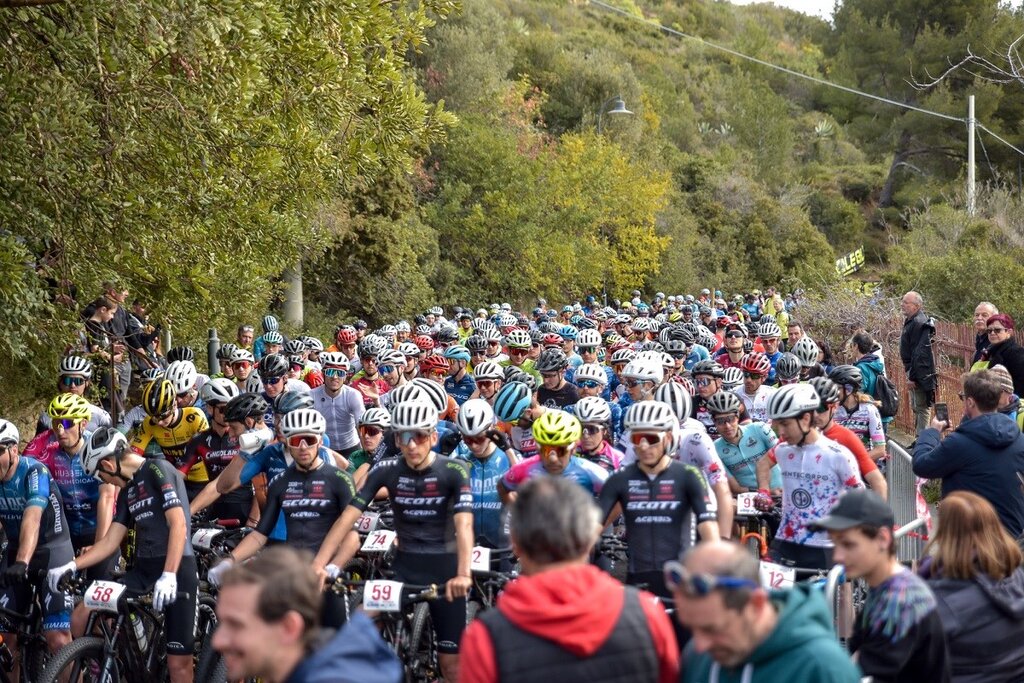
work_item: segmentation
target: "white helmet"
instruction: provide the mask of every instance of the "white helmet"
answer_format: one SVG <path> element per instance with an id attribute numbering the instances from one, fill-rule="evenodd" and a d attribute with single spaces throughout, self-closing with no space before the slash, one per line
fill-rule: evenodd
<path id="1" fill-rule="evenodd" d="M 372 407 L 365 410 L 359 420 L 359 426 L 375 426 L 385 430 L 391 426 L 391 417 L 388 411 L 379 407 Z"/>
<path id="2" fill-rule="evenodd" d="M 0 444 L 18 444 L 20 441 L 20 433 L 16 426 L 11 422 L 4 419 L 0 419 Z"/>
<path id="3" fill-rule="evenodd" d="M 88 360 L 79 356 L 70 355 L 62 358 L 59 367 L 59 374 L 63 376 L 66 375 L 80 375 L 91 379 L 92 373 L 92 363 Z"/>
<path id="4" fill-rule="evenodd" d="M 645 381 L 649 381 L 655 384 L 660 384 L 664 377 L 664 369 L 661 363 L 660 357 L 653 358 L 636 357 L 627 364 L 622 373 L 623 377 Z"/>
<path id="5" fill-rule="evenodd" d="M 418 430 L 427 431 L 436 429 L 438 418 L 438 412 L 433 404 L 427 400 L 418 399 L 403 401 L 394 407 L 391 414 L 392 428 L 396 431 Z"/>
<path id="6" fill-rule="evenodd" d="M 500 380 L 504 379 L 504 372 L 500 365 L 492 361 L 483 361 L 473 369 L 473 376 L 475 380 Z"/>
<path id="7" fill-rule="evenodd" d="M 477 436 L 486 432 L 495 424 L 495 417 L 492 407 L 485 399 L 468 399 L 460 408 L 456 418 L 456 425 L 463 436 Z"/>
<path id="8" fill-rule="evenodd" d="M 339 351 L 334 352 L 324 352 L 319 355 L 319 360 L 322 368 L 337 368 L 344 369 L 347 373 L 350 368 L 350 362 L 345 354 Z"/>
<path id="9" fill-rule="evenodd" d="M 326 421 L 323 415 L 315 409 L 309 408 L 299 408 L 284 415 L 280 420 L 279 429 L 281 433 L 286 439 L 294 435 L 316 434 L 321 437 L 326 431 Z"/>
<path id="10" fill-rule="evenodd" d="M 82 459 L 82 467 L 86 474 L 96 477 L 99 462 L 108 457 L 115 457 L 118 461 L 129 447 L 126 437 L 119 431 L 111 427 L 101 427 L 91 434 L 86 444 Z"/>
<path id="11" fill-rule="evenodd" d="M 184 360 L 170 362 L 165 371 L 165 378 L 171 382 L 174 388 L 175 393 L 179 395 L 190 391 L 195 388 L 196 383 L 198 379 L 198 372 L 193 362 Z"/>
<path id="12" fill-rule="evenodd" d="M 595 329 L 583 329 L 577 334 L 576 343 L 577 347 L 599 347 L 602 343 L 602 339 L 600 333 Z"/>
<path id="13" fill-rule="evenodd" d="M 730 390 L 739 386 L 743 383 L 743 372 L 741 368 L 733 366 L 724 369 L 723 386 L 724 390 Z"/>
<path id="14" fill-rule="evenodd" d="M 244 389 L 244 393 L 255 393 L 257 394 L 262 393 L 263 389 L 262 381 L 258 373 L 254 371 L 248 377 L 245 382 Z"/>
<path id="15" fill-rule="evenodd" d="M 770 397 L 767 407 L 767 417 L 772 420 L 798 417 L 807 412 L 816 411 L 820 406 L 820 398 L 813 385 L 802 383 L 782 386 Z"/>
<path id="16" fill-rule="evenodd" d="M 654 394 L 654 400 L 667 404 L 681 423 L 692 415 L 692 397 L 685 387 L 680 382 L 670 381 L 657 387 Z"/>
<path id="17" fill-rule="evenodd" d="M 435 408 L 438 414 L 445 412 L 448 407 L 448 396 L 442 385 L 437 382 L 421 377 L 417 377 L 410 382 L 411 385 L 419 387 L 427 396 Z"/>
<path id="18" fill-rule="evenodd" d="M 576 416 L 582 424 L 594 423 L 598 423 L 607 425 L 611 420 L 611 411 L 608 402 L 599 397 L 594 396 L 580 399 L 575 405 L 574 410 Z"/>
<path id="19" fill-rule="evenodd" d="M 222 377 L 212 379 L 204 384 L 200 392 L 200 396 L 204 403 L 210 404 L 217 403 L 225 404 L 240 393 L 236 385 L 232 380 Z"/>
<path id="20" fill-rule="evenodd" d="M 819 347 L 811 338 L 805 335 L 798 340 L 790 351 L 799 359 L 801 367 L 811 367 L 818 362 Z"/>
<path id="21" fill-rule="evenodd" d="M 253 363 L 255 362 L 252 352 L 243 348 L 237 348 L 231 353 L 230 364 L 246 361 Z"/>
<path id="22" fill-rule="evenodd" d="M 640 401 L 629 406 L 624 417 L 623 425 L 626 430 L 649 431 L 672 431 L 680 422 L 668 404 L 657 401 Z"/>
<path id="23" fill-rule="evenodd" d="M 588 364 L 583 364 L 577 367 L 573 379 L 574 383 L 577 383 L 581 380 L 588 380 L 595 381 L 603 386 L 607 384 L 608 378 L 603 366 L 593 363 Z"/>

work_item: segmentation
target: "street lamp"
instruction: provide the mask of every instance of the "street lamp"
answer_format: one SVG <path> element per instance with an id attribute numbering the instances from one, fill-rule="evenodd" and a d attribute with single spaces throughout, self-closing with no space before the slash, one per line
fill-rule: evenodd
<path id="1" fill-rule="evenodd" d="M 603 102 L 599 110 L 597 121 L 597 131 L 599 135 L 602 130 L 602 116 L 606 114 L 609 115 L 631 115 L 634 113 L 627 109 L 623 99 L 619 94 Z M 608 105 L 614 103 L 614 107 L 606 112 Z"/>

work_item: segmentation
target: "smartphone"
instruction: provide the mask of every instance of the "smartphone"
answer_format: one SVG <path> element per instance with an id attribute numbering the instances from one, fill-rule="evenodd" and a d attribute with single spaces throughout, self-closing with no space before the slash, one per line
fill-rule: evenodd
<path id="1" fill-rule="evenodd" d="M 947 403 L 936 403 L 934 407 L 935 414 L 935 418 L 940 421 L 948 423 L 949 419 L 948 407 Z"/>

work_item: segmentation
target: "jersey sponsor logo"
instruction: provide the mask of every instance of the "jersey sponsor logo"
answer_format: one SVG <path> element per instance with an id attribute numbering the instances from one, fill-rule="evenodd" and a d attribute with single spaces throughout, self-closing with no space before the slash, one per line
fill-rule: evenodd
<path id="1" fill-rule="evenodd" d="M 300 498 L 301 499 L 281 500 L 281 508 L 310 507 L 325 507 L 329 505 L 331 501 L 324 499 Z"/>
<path id="2" fill-rule="evenodd" d="M 797 489 L 793 491 L 791 498 L 794 506 L 800 509 L 808 508 L 812 502 L 812 496 L 806 489 Z"/>
<path id="3" fill-rule="evenodd" d="M 633 521 L 638 524 L 670 524 L 673 522 L 672 518 L 668 516 L 647 515 L 643 515 L 635 518 Z"/>
<path id="4" fill-rule="evenodd" d="M 635 510 L 639 511 L 652 510 L 673 510 L 679 508 L 680 501 L 629 501 L 627 504 L 627 510 Z"/>
<path id="5" fill-rule="evenodd" d="M 394 500 L 396 504 L 416 507 L 419 506 L 440 505 L 446 501 L 443 497 L 420 497 L 396 496 Z"/>

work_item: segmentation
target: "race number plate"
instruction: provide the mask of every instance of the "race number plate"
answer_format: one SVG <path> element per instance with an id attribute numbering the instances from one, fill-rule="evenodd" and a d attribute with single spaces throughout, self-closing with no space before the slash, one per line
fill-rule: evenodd
<path id="1" fill-rule="evenodd" d="M 198 548 L 208 550 L 211 548 L 214 540 L 222 531 L 218 529 L 207 528 L 205 529 L 199 529 L 195 531 L 192 537 L 192 544 L 194 548 Z"/>
<path id="2" fill-rule="evenodd" d="M 401 610 L 401 597 L 403 585 L 401 582 L 382 580 L 374 580 L 366 583 L 364 587 L 363 600 L 363 609 L 386 612 L 396 612 Z"/>
<path id="3" fill-rule="evenodd" d="M 377 513 L 368 512 L 361 515 L 355 526 L 356 530 L 360 533 L 367 534 L 373 532 L 376 528 L 380 515 Z"/>
<path id="4" fill-rule="evenodd" d="M 490 558 L 491 548 L 477 546 L 473 548 L 471 558 L 471 571 L 491 571 Z"/>
<path id="5" fill-rule="evenodd" d="M 97 610 L 112 612 L 116 613 L 118 610 L 118 601 L 120 597 L 126 589 L 124 585 L 116 582 L 108 581 L 94 581 L 88 587 L 84 595 L 83 601 L 87 608 Z"/>
<path id="6" fill-rule="evenodd" d="M 394 542 L 396 537 L 396 533 L 388 530 L 377 530 L 368 534 L 360 550 L 366 552 L 385 552 L 389 550 Z"/>
<path id="7" fill-rule="evenodd" d="M 758 493 L 754 492 L 738 493 L 737 502 L 737 514 L 745 516 L 753 516 L 758 514 L 759 512 L 755 505 L 755 500 L 757 499 Z"/>
<path id="8" fill-rule="evenodd" d="M 792 588 L 795 582 L 796 574 L 796 569 L 786 567 L 770 562 L 760 561 L 760 572 L 762 585 L 768 589 L 775 590 Z"/>

